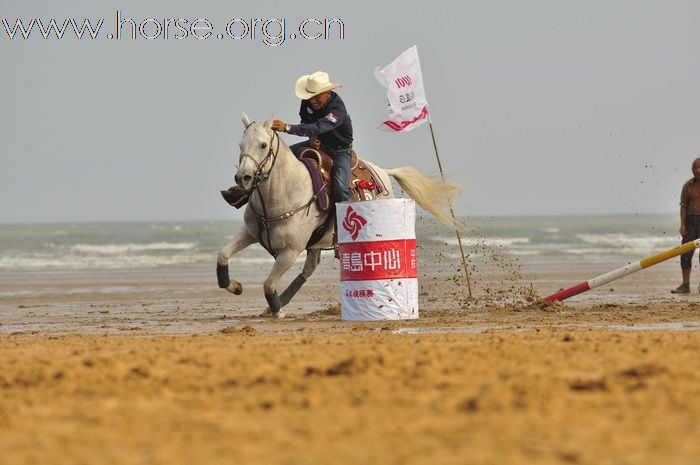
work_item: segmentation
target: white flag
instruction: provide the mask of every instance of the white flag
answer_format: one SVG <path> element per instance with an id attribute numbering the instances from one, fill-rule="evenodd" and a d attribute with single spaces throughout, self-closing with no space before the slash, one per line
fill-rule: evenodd
<path id="1" fill-rule="evenodd" d="M 404 52 L 390 64 L 383 68 L 376 67 L 374 74 L 376 78 L 387 90 L 387 99 L 389 115 L 389 120 L 385 121 L 380 125 L 378 129 L 397 132 L 409 131 L 421 125 L 429 120 L 429 116 L 423 82 L 417 47 L 413 46 Z"/>

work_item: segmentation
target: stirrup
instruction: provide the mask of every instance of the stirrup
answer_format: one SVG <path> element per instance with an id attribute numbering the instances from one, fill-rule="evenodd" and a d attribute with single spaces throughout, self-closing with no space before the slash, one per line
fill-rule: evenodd
<path id="1" fill-rule="evenodd" d="M 339 246 L 337 240 L 337 228 L 335 228 L 334 231 L 332 241 L 334 253 L 334 257 L 339 260 Z"/>

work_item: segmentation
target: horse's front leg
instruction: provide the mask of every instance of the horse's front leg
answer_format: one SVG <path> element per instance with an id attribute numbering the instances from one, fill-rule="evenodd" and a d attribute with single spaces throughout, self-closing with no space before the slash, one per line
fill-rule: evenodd
<path id="1" fill-rule="evenodd" d="M 242 285 L 235 280 L 231 281 L 229 277 L 228 263 L 232 255 L 254 243 L 257 242 L 244 228 L 229 244 L 222 248 L 218 254 L 217 265 L 217 278 L 219 287 L 237 295 L 242 294 Z"/>
<path id="2" fill-rule="evenodd" d="M 293 264 L 298 256 L 300 255 L 301 251 L 289 249 L 283 249 L 277 256 L 274 264 L 268 276 L 263 285 L 265 296 L 271 312 L 277 316 L 282 306 L 279 295 L 276 290 L 276 285 L 279 280 L 289 269 Z"/>

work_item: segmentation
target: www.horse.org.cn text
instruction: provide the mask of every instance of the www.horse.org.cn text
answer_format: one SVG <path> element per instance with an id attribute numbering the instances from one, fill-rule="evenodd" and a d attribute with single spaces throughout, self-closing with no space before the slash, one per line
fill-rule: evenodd
<path id="1" fill-rule="evenodd" d="M 61 20 L 42 18 L 2 18 L 4 34 L 0 32 L 1 39 L 16 41 L 29 40 L 60 40 L 64 39 L 91 40 L 101 39 L 112 40 L 182 40 L 186 39 L 205 40 L 215 39 L 219 40 L 252 41 L 261 43 L 267 46 L 279 46 L 294 40 L 343 40 L 345 36 L 345 24 L 340 18 L 304 18 L 292 21 L 285 18 L 234 18 L 224 22 L 221 28 L 216 27 L 215 23 L 205 18 L 151 18 L 139 19 L 129 17 L 117 10 L 111 31 L 105 19 L 85 19 L 65 18 Z"/>

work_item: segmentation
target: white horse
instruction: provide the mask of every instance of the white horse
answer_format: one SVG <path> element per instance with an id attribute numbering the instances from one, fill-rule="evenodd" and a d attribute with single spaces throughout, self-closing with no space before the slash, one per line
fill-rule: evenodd
<path id="1" fill-rule="evenodd" d="M 262 287 L 272 315 L 276 316 L 314 272 L 320 260 L 321 249 L 333 246 L 333 226 L 331 225 L 319 241 L 307 248 L 307 244 L 315 230 L 326 223 L 328 213 L 319 209 L 316 203 L 311 180 L 307 170 L 276 132 L 271 130 L 273 117 L 264 123 L 252 122 L 244 112 L 241 117 L 245 128 L 240 144 L 240 158 L 235 178 L 237 185 L 252 193 L 244 213 L 244 226 L 231 242 L 219 251 L 217 263 L 218 286 L 236 295 L 242 294 L 242 284 L 229 278 L 228 263 L 234 254 L 254 243 L 258 242 L 275 256 L 275 262 Z M 422 207 L 447 224 L 455 226 L 454 220 L 445 213 L 445 208 L 460 189 L 453 183 L 435 182 L 413 168 L 407 167 L 384 170 L 369 162 L 365 161 L 375 172 L 386 189 L 381 195 L 387 198 L 394 198 L 389 176 L 394 177 L 405 192 Z M 280 296 L 277 292 L 277 283 L 305 249 L 307 253 L 303 270 Z"/>

